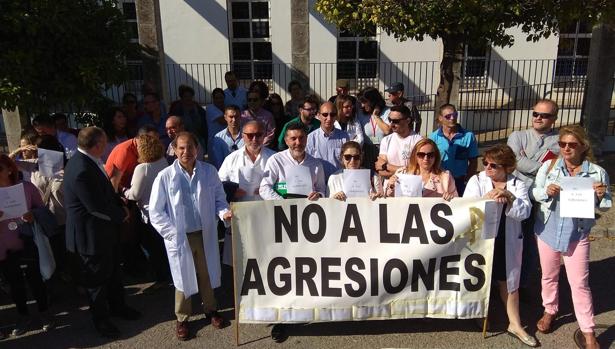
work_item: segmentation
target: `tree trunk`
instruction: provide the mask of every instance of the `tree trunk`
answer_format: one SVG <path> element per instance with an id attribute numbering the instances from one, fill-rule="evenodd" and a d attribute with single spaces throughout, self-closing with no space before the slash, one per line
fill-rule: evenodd
<path id="1" fill-rule="evenodd" d="M 461 37 L 457 36 L 442 36 L 443 48 L 443 57 L 440 66 L 440 83 L 437 90 L 436 103 L 436 114 L 438 109 L 438 108 L 444 104 L 450 103 L 456 105 L 458 104 L 459 91 L 461 75 L 461 69 L 463 57 L 463 41 Z"/>
<path id="2" fill-rule="evenodd" d="M 2 109 L 2 114 L 9 152 L 14 150 L 18 148 L 20 143 L 21 133 L 24 128 L 30 124 L 28 118 L 24 113 L 20 113 L 18 108 L 16 106 L 15 110 L 9 111 L 11 110 Z"/>
<path id="3" fill-rule="evenodd" d="M 615 40 L 615 29 L 604 24 L 599 24 L 594 27 L 592 31 L 592 38 L 591 42 L 587 77 L 588 83 L 583 113 L 583 123 L 587 130 L 591 141 L 593 150 L 596 155 L 600 155 L 602 148 L 602 143 L 607 132 L 610 110 L 610 106 L 614 85 L 613 76 L 615 73 L 615 45 L 612 44 Z"/>

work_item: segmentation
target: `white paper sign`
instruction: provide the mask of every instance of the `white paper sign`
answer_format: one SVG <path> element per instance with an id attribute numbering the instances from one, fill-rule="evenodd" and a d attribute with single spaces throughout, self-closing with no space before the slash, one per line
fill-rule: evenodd
<path id="1" fill-rule="evenodd" d="M 22 183 L 13 186 L 0 188 L 0 210 L 4 214 L 0 217 L 0 221 L 3 221 L 11 219 L 19 218 L 27 212 L 28 212 L 24 188 Z"/>
<path id="2" fill-rule="evenodd" d="M 348 197 L 368 197 L 370 190 L 371 186 L 370 181 L 370 169 L 344 169 L 343 176 L 343 190 L 347 198 Z"/>
<path id="3" fill-rule="evenodd" d="M 312 185 L 312 181 L 310 171 L 308 167 L 300 165 L 293 165 L 285 168 L 287 191 L 288 194 L 305 195 L 309 195 L 313 190 Z"/>
<path id="4" fill-rule="evenodd" d="M 247 166 L 239 168 L 238 174 L 239 180 L 238 186 L 246 192 L 249 197 L 254 196 L 255 190 L 259 187 L 263 174 L 259 169 L 252 167 Z"/>
<path id="5" fill-rule="evenodd" d="M 423 185 L 421 176 L 416 175 L 402 174 L 397 174 L 398 180 L 395 186 L 395 197 L 422 197 L 422 193 Z"/>
<path id="6" fill-rule="evenodd" d="M 592 178 L 582 177 L 564 177 L 559 179 L 559 184 L 561 188 L 560 195 L 560 217 L 583 218 L 595 218 L 595 195 L 593 187 L 594 180 Z"/>
<path id="7" fill-rule="evenodd" d="M 63 152 L 48 150 L 38 148 L 38 158 L 37 162 L 39 171 L 42 176 L 50 178 L 58 177 L 62 170 L 63 170 L 64 154 Z"/>

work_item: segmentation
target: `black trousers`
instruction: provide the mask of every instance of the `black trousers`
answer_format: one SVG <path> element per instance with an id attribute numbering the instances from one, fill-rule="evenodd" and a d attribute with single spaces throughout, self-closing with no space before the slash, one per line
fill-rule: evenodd
<path id="1" fill-rule="evenodd" d="M 78 283 L 86 289 L 91 313 L 95 323 L 108 318 L 110 314 L 110 310 L 123 308 L 125 305 L 123 285 L 121 274 L 119 253 L 118 248 L 114 248 L 108 253 L 96 255 L 86 255 L 76 254 L 73 256 L 74 262 L 73 264 L 75 277 Z"/>
<path id="2" fill-rule="evenodd" d="M 146 224 L 140 221 L 141 239 L 141 244 L 148 254 L 148 259 L 155 277 L 155 281 L 160 282 L 167 282 L 171 280 L 170 268 L 163 239 L 151 224 Z"/>
<path id="3" fill-rule="evenodd" d="M 0 270 L 9 286 L 11 298 L 16 305 L 17 310 L 20 315 L 27 316 L 29 313 L 27 305 L 27 293 L 26 282 L 29 287 L 36 301 L 39 312 L 45 312 L 48 308 L 48 300 L 46 286 L 42 279 L 40 272 L 38 252 L 36 246 L 31 238 L 24 237 L 24 249 L 17 251 L 8 251 L 6 260 L 0 261 Z M 25 272 L 21 270 L 22 265 L 26 265 Z"/>

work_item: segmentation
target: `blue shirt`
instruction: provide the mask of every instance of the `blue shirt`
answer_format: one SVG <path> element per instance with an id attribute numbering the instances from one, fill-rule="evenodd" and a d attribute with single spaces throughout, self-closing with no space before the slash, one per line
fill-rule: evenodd
<path id="1" fill-rule="evenodd" d="M 160 119 L 158 123 L 154 122 L 154 121 L 151 115 L 147 113 L 143 113 L 139 118 L 137 122 L 138 129 L 146 125 L 153 125 L 157 130 L 159 134 L 161 140 L 166 147 L 170 142 L 168 136 L 166 132 L 166 121 L 168 117 L 166 111 L 161 110 Z"/>
<path id="2" fill-rule="evenodd" d="M 235 105 L 240 108 L 241 112 L 247 108 L 247 91 L 243 86 L 238 86 L 235 90 L 231 90 L 228 88 L 224 90 L 225 99 L 224 103 L 225 107 L 231 105 Z"/>
<path id="3" fill-rule="evenodd" d="M 211 163 L 218 169 L 219 169 L 223 162 L 226 157 L 232 152 L 244 146 L 244 143 L 241 132 L 238 135 L 236 139 L 233 139 L 230 133 L 226 127 L 225 129 L 221 131 L 215 135 L 211 142 L 211 149 L 209 153 Z"/>
<path id="4" fill-rule="evenodd" d="M 197 187 L 198 176 L 196 172 L 197 170 L 196 165 L 191 176 L 177 163 L 174 165 L 180 167 L 181 179 L 180 183 L 181 187 L 181 200 L 184 207 L 184 219 L 186 232 L 193 232 L 202 230 L 202 225 L 199 210 Z"/>
<path id="5" fill-rule="evenodd" d="M 308 135 L 307 139 L 306 152 L 315 158 L 320 159 L 322 162 L 325 178 L 325 182 L 328 181 L 329 176 L 341 168 L 340 158 L 341 148 L 343 144 L 349 140 L 348 132 L 335 128 L 327 135 L 321 127 Z"/>
<path id="6" fill-rule="evenodd" d="M 459 177 L 467 175 L 469 160 L 479 156 L 478 148 L 478 144 L 473 133 L 464 129 L 459 125 L 457 125 L 457 132 L 450 141 L 444 134 L 441 126 L 428 137 L 435 142 L 441 155 L 442 165 L 443 169 L 449 170 L 454 177 Z"/>

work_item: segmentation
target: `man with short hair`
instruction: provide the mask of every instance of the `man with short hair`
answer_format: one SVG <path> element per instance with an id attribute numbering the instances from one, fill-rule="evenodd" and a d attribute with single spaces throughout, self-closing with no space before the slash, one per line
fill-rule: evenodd
<path id="1" fill-rule="evenodd" d="M 150 223 L 164 239 L 174 284 L 176 289 L 175 293 L 176 335 L 179 340 L 186 340 L 191 336 L 187 321 L 192 313 L 191 295 L 199 293 L 205 311 L 213 327 L 219 329 L 224 326 L 225 321 L 218 313 L 213 289 L 220 286 L 220 263 L 216 222 L 216 216 L 227 224 L 232 216 L 225 198 L 224 190 L 214 167 L 209 164 L 196 160 L 197 139 L 192 133 L 183 132 L 178 134 L 173 143 L 178 158 L 174 163 L 159 173 L 154 182 L 149 204 Z"/>
<path id="2" fill-rule="evenodd" d="M 66 211 L 66 246 L 69 251 L 75 253 L 78 272 L 77 282 L 85 287 L 95 328 L 104 337 L 117 338 L 121 332 L 109 321 L 110 316 L 116 316 L 134 321 L 140 317 L 139 313 L 125 304 L 119 259 L 119 225 L 126 220 L 128 213 L 106 175 L 100 159 L 106 148 L 107 139 L 103 130 L 96 127 L 87 127 L 80 132 L 78 140 L 78 150 L 67 164 L 64 173 L 64 200 Z"/>
<path id="3" fill-rule="evenodd" d="M 166 147 L 170 141 L 167 137 L 165 127 L 167 116 L 167 112 L 161 105 L 160 99 L 158 94 L 154 92 L 149 92 L 144 95 L 143 100 L 143 107 L 144 111 L 138 120 L 138 127 L 140 128 L 146 125 L 153 125 L 158 132 L 160 140 Z"/>
<path id="4" fill-rule="evenodd" d="M 78 137 L 79 130 L 74 128 L 70 128 L 68 125 L 68 118 L 66 114 L 62 113 L 56 113 L 52 115 L 52 117 L 55 123 L 56 129 L 59 131 L 66 132 L 72 134 L 76 137 Z"/>
<path id="5" fill-rule="evenodd" d="M 304 100 L 299 109 L 299 116 L 290 120 L 283 126 L 282 130 L 278 139 L 278 150 L 284 150 L 288 148 L 285 142 L 286 129 L 289 125 L 298 123 L 302 124 L 307 133 L 308 134 L 320 127 L 320 122 L 315 116 L 318 111 L 318 101 L 316 97 L 309 95 L 304 98 Z"/>
<path id="6" fill-rule="evenodd" d="M 296 165 L 300 165 L 308 167 L 311 176 L 312 190 L 307 196 L 308 200 L 316 200 L 320 197 L 324 197 L 326 190 L 326 185 L 324 177 L 324 170 L 321 161 L 306 153 L 307 133 L 302 123 L 296 122 L 286 127 L 284 140 L 287 145 L 288 149 L 272 155 L 267 162 L 265 166 L 265 171 L 260 186 L 259 192 L 261 197 L 265 200 L 271 200 L 284 199 L 286 195 L 286 170 L 289 166 Z"/>
<path id="7" fill-rule="evenodd" d="M 328 100 L 330 102 L 335 104 L 336 98 L 339 96 L 348 96 L 351 100 L 354 106 L 358 105 L 357 104 L 357 100 L 355 96 L 349 95 L 349 81 L 346 79 L 338 79 L 336 82 L 336 95 L 331 96 Z"/>
<path id="8" fill-rule="evenodd" d="M 63 146 L 66 157 L 69 158 L 76 153 L 77 149 L 77 137 L 70 133 L 62 131 L 57 129 L 54 119 L 50 115 L 46 114 L 40 114 L 33 118 L 32 125 L 37 133 L 42 136 L 43 135 L 49 135 L 55 137 Z"/>
<path id="9" fill-rule="evenodd" d="M 224 90 L 224 106 L 235 105 L 239 107 L 241 111 L 245 110 L 247 107 L 247 91 L 243 86 L 239 86 L 237 78 L 234 72 L 230 71 L 225 73 L 225 81 L 227 85 L 227 89 Z"/>
<path id="10" fill-rule="evenodd" d="M 411 112 L 412 124 L 413 124 L 412 128 L 415 133 L 420 133 L 421 126 L 422 122 L 418 109 L 411 100 L 406 99 L 404 96 L 404 87 L 403 83 L 399 82 L 394 82 L 389 88 L 385 89 L 389 96 L 389 102 L 391 106 L 395 106 L 404 105 L 409 108 Z"/>
<path id="11" fill-rule="evenodd" d="M 336 105 L 331 102 L 325 102 L 320 107 L 318 115 L 320 122 L 320 128 L 309 134 L 307 138 L 306 152 L 316 158 L 321 160 L 324 168 L 325 182 L 328 181 L 329 176 L 341 168 L 340 158 L 341 148 L 343 144 L 349 140 L 348 132 L 335 128 L 335 123 L 337 115 Z"/>
<path id="12" fill-rule="evenodd" d="M 165 125 L 166 133 L 172 143 L 178 133 L 186 131 L 184 125 L 183 120 L 178 116 L 172 115 L 167 118 Z M 169 144 L 168 148 L 167 146 L 166 158 L 170 165 L 176 158 L 172 144 Z M 204 153 L 202 145 L 199 142 L 197 149 L 197 159 L 203 162 L 204 158 Z"/>
<path id="13" fill-rule="evenodd" d="M 442 168 L 450 171 L 455 180 L 455 185 L 460 196 L 462 196 L 467 182 L 477 172 L 478 158 L 479 154 L 478 149 L 478 144 L 476 138 L 472 132 L 464 129 L 458 122 L 458 114 L 454 105 L 450 104 L 444 104 L 439 109 L 438 116 L 438 120 L 440 127 L 428 136 L 435 142 L 441 155 L 441 164 Z"/>
<path id="14" fill-rule="evenodd" d="M 253 90 L 248 92 L 247 102 L 248 100 L 248 108 L 241 113 L 241 125 L 242 125 L 249 121 L 259 121 L 265 125 L 265 134 L 264 143 L 267 147 L 272 142 L 274 135 L 276 126 L 274 120 L 272 113 L 264 108 L 263 107 L 264 99 L 258 91 Z"/>
<path id="15" fill-rule="evenodd" d="M 224 118 L 227 124 L 226 128 L 215 135 L 211 142 L 211 147 L 209 155 L 210 162 L 213 164 L 216 169 L 219 169 L 226 157 L 232 152 L 239 149 L 245 144 L 241 135 L 240 116 L 240 112 L 237 106 L 232 105 L 224 108 Z"/>
<path id="16" fill-rule="evenodd" d="M 379 155 L 374 167 L 380 176 L 387 178 L 394 174 L 397 169 L 407 167 L 411 153 L 416 143 L 424 137 L 414 132 L 411 128 L 412 119 L 411 118 L 411 112 L 405 105 L 395 106 L 390 108 L 390 112 L 388 116 L 392 133 L 386 136 L 381 140 Z"/>

